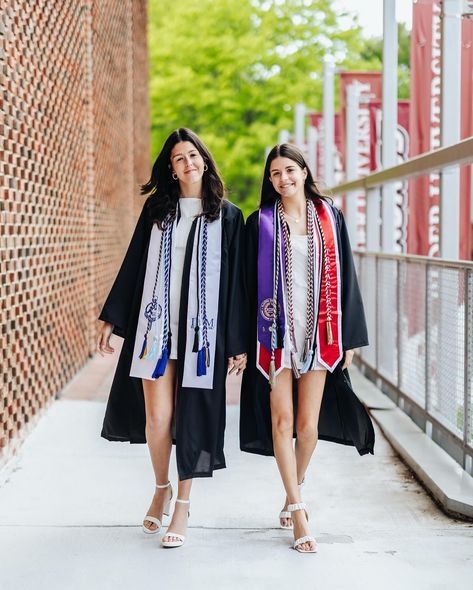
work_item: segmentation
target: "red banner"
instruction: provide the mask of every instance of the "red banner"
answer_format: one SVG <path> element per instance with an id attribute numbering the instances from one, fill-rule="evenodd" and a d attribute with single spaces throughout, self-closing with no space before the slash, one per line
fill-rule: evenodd
<path id="1" fill-rule="evenodd" d="M 464 18 L 462 22 L 462 42 L 461 65 L 461 140 L 473 135 L 473 20 Z M 462 167 L 460 173 L 460 193 L 461 197 L 460 206 L 460 258 L 469 260 L 473 259 L 473 253 L 472 249 L 473 239 L 472 232 L 473 228 L 472 224 L 471 195 L 472 184 L 471 171 L 471 165 Z"/>
<path id="2" fill-rule="evenodd" d="M 441 89 L 441 0 L 418 0 L 413 5 L 413 23 L 411 41 L 411 113 L 410 117 L 411 157 L 440 147 L 441 143 L 440 129 Z M 408 253 L 435 256 L 439 256 L 439 207 L 440 185 L 439 174 L 437 173 L 411 180 L 409 188 Z M 461 117 L 461 138 L 472 136 L 473 74 L 473 23 L 463 18 L 462 29 L 462 44 Z M 460 176 L 460 258 L 471 259 L 471 176 L 470 167 L 464 167 Z"/>
<path id="3" fill-rule="evenodd" d="M 340 103 L 341 123 L 340 128 L 341 142 L 345 147 L 346 129 L 346 99 L 348 86 L 354 84 L 358 85 L 360 98 L 357 125 L 357 177 L 366 176 L 370 171 L 370 118 L 369 103 L 374 100 L 380 100 L 382 92 L 382 72 L 340 72 Z M 356 200 L 357 222 L 357 237 L 354 244 L 355 248 L 364 248 L 366 244 L 366 197 L 363 190 L 349 197 Z M 345 169 L 346 151 L 342 155 L 342 164 Z"/>
<path id="4" fill-rule="evenodd" d="M 407 249 L 407 222 L 408 216 L 407 181 L 398 181 L 396 184 L 396 206 L 394 224 L 395 222 L 395 251 L 401 253 L 406 253 Z M 379 101 L 374 101 L 369 104 L 370 120 L 370 170 L 374 171 L 381 167 L 382 157 L 382 103 Z M 410 105 L 409 101 L 398 101 L 397 130 L 396 142 L 397 146 L 397 163 L 401 163 L 405 161 L 409 158 L 409 113 Z"/>

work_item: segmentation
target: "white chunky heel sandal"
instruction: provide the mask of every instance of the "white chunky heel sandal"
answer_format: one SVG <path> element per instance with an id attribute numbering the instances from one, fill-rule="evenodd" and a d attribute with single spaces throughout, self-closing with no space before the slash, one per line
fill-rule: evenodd
<path id="1" fill-rule="evenodd" d="M 158 518 L 148 514 L 145 517 L 143 522 L 142 529 L 144 533 L 149 535 L 156 534 L 160 531 L 162 524 Z M 173 495 L 173 491 L 171 483 L 170 484 L 169 480 L 167 484 L 156 484 L 156 488 L 161 489 L 171 487 L 171 494 L 168 500 L 164 504 L 163 511 L 163 515 L 169 516 L 170 512 L 170 508 L 171 502 Z M 152 529 L 148 528 L 144 523 L 148 521 L 156 525 L 156 528 Z"/>
<path id="2" fill-rule="evenodd" d="M 309 535 L 306 535 L 297 539 L 293 543 L 293 548 L 301 553 L 316 553 L 318 549 L 315 538 Z M 306 514 L 307 520 L 309 520 L 309 516 L 307 511 L 306 504 L 301 502 L 296 504 L 290 504 L 288 507 L 288 512 L 291 513 L 300 510 L 304 510 Z M 301 545 L 308 542 L 313 542 L 313 549 L 308 550 L 300 549 Z"/>
<path id="3" fill-rule="evenodd" d="M 162 546 L 165 548 L 174 548 L 182 546 L 185 542 L 186 536 L 168 530 L 162 540 Z M 176 503 L 186 504 L 190 505 L 190 500 L 182 500 L 177 498 Z M 178 540 L 170 541 L 164 541 L 164 537 L 174 537 Z M 190 517 L 190 510 L 188 510 L 188 517 Z"/>
<path id="4" fill-rule="evenodd" d="M 281 529 L 288 530 L 293 530 L 293 524 L 291 524 L 286 526 L 281 523 L 281 521 L 284 517 L 286 519 L 291 518 L 291 513 L 288 511 L 284 511 L 284 510 L 280 512 L 279 517 L 279 525 Z M 299 491 L 300 493 L 303 487 L 305 483 L 305 479 L 303 479 L 303 480 L 299 485 L 298 483 Z"/>

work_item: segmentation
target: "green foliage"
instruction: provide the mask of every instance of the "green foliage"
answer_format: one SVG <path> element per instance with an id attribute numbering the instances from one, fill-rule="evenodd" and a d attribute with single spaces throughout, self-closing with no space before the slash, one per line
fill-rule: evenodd
<path id="1" fill-rule="evenodd" d="M 152 131 L 152 157 L 155 158 L 165 139 L 174 128 L 188 126 L 200 135 L 214 155 L 229 189 L 229 195 L 248 215 L 257 205 L 264 161 L 265 148 L 276 144 L 279 129 L 293 129 L 293 106 L 302 100 L 310 110 L 321 110 L 323 57 L 327 50 L 338 57 L 339 64 L 359 64 L 364 42 L 360 29 L 351 19 L 345 27 L 340 26 L 340 14 L 333 9 L 331 0 L 149 0 L 150 87 Z M 377 57 L 362 60 L 371 68 Z"/>
<path id="2" fill-rule="evenodd" d="M 405 23 L 398 23 L 398 97 L 401 99 L 406 99 L 410 97 L 410 32 L 406 27 Z M 380 70 L 382 69 L 383 39 L 376 37 L 365 40 L 360 56 L 362 61 L 370 68 Z"/>

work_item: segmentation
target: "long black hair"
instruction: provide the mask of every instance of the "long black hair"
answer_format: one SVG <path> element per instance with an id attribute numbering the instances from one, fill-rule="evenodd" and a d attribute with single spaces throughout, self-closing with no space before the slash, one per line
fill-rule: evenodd
<path id="1" fill-rule="evenodd" d="M 149 210 L 151 218 L 158 223 L 161 229 L 164 220 L 169 213 L 175 218 L 179 196 L 179 182 L 172 178 L 171 157 L 171 152 L 176 143 L 188 141 L 192 143 L 199 152 L 208 168 L 203 174 L 202 195 L 202 207 L 203 213 L 209 221 L 217 220 L 220 210 L 222 201 L 225 195 L 225 187 L 215 162 L 210 152 L 201 139 L 191 130 L 187 128 L 179 128 L 171 133 L 165 142 L 153 166 L 150 180 L 141 186 L 141 194 L 153 196 L 149 203 Z"/>
<path id="2" fill-rule="evenodd" d="M 280 196 L 273 186 L 270 180 L 270 168 L 272 161 L 278 157 L 286 157 L 298 164 L 301 169 L 307 169 L 307 175 L 304 184 L 304 191 L 307 198 L 318 198 L 330 201 L 330 198 L 322 194 L 318 186 L 314 180 L 307 162 L 301 150 L 295 144 L 284 143 L 273 147 L 267 156 L 261 190 L 260 207 L 266 204 L 273 204 Z"/>

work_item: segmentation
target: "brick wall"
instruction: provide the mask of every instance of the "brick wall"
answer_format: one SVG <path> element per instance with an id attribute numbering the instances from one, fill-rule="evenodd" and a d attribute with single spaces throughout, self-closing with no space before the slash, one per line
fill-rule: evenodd
<path id="1" fill-rule="evenodd" d="M 123 257 L 139 208 L 138 184 L 146 181 L 149 173 L 149 132 L 147 84 L 146 0 L 64 0 L 58 3 L 47 0 L 2 0 L 0 19 L 0 81 L 2 92 L 0 107 L 0 300 L 0 462 L 4 462 L 15 450 L 39 414 L 93 354 L 97 328 L 97 315 Z"/>

